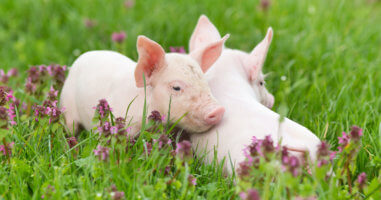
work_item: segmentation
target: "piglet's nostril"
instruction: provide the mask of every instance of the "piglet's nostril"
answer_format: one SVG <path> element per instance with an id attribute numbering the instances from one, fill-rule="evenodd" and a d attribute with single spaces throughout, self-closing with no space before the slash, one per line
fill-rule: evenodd
<path id="1" fill-rule="evenodd" d="M 210 111 L 205 117 L 205 122 L 210 125 L 214 125 L 220 122 L 224 114 L 225 110 L 222 106 L 220 106 Z"/>

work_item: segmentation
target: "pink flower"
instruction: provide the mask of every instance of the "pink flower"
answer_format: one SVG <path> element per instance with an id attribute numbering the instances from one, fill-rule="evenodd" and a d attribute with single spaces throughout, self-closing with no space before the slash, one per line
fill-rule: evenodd
<path id="1" fill-rule="evenodd" d="M 127 8 L 131 8 L 135 5 L 135 1 L 133 0 L 127 0 L 124 2 L 124 6 Z"/>
<path id="2" fill-rule="evenodd" d="M 12 68 L 8 71 L 7 75 L 10 77 L 14 77 L 18 76 L 18 69 L 16 68 Z"/>
<path id="3" fill-rule="evenodd" d="M 116 134 L 118 133 L 118 128 L 116 126 L 112 126 L 110 129 L 110 133 L 115 135 Z"/>
<path id="4" fill-rule="evenodd" d="M 366 184 L 367 180 L 367 176 L 365 172 L 362 172 L 358 177 L 357 181 L 359 185 L 360 189 L 362 189 Z"/>
<path id="5" fill-rule="evenodd" d="M 25 91 L 30 94 L 33 94 L 36 90 L 36 86 L 33 82 L 32 84 L 32 79 L 29 77 L 28 76 L 25 86 Z"/>
<path id="6" fill-rule="evenodd" d="M 178 157 L 179 156 L 182 160 L 183 159 L 191 158 L 192 154 L 191 143 L 189 141 L 185 140 L 179 143 L 177 143 L 176 153 Z"/>
<path id="7" fill-rule="evenodd" d="M 180 53 L 185 54 L 186 52 L 184 47 L 183 46 L 179 47 L 171 47 L 173 46 L 169 47 L 170 48 L 170 52 L 176 53 Z"/>
<path id="8" fill-rule="evenodd" d="M 194 185 L 194 186 L 197 185 L 197 181 L 196 183 L 197 179 L 192 175 L 190 175 L 189 174 L 188 179 L 189 184 Z"/>
<path id="9" fill-rule="evenodd" d="M 84 18 L 84 23 L 85 27 L 90 28 L 91 28 L 97 25 L 97 22 L 94 20 L 87 18 L 85 20 Z"/>
<path id="10" fill-rule="evenodd" d="M 336 156 L 337 152 L 333 151 L 332 150 L 329 156 L 331 162 L 332 160 L 333 162 L 333 160 Z"/>
<path id="11" fill-rule="evenodd" d="M 15 105 L 14 103 L 10 103 L 9 106 L 8 112 L 8 116 L 10 120 L 10 125 L 15 125 L 17 124 L 15 120 L 16 116 Z"/>
<path id="12" fill-rule="evenodd" d="M 271 3 L 270 0 L 261 0 L 260 2 L 260 6 L 262 10 L 267 11 Z"/>
<path id="13" fill-rule="evenodd" d="M 164 120 L 162 120 L 163 118 L 159 112 L 155 110 L 153 111 L 152 111 L 148 118 L 150 120 L 152 120 L 157 122 L 161 122 Z"/>
<path id="14" fill-rule="evenodd" d="M 100 145 L 98 145 L 96 149 L 93 151 L 95 156 L 97 156 L 99 160 L 105 161 L 108 160 L 109 156 L 109 149 L 105 147 L 103 147 Z"/>
<path id="15" fill-rule="evenodd" d="M 14 144 L 14 142 L 12 142 L 6 145 L 8 146 L 6 148 L 4 145 L 0 145 L 0 153 L 1 151 L 4 156 L 7 155 L 7 151 L 8 153 L 8 155 L 11 156 L 12 152 L 11 150 Z"/>
<path id="16" fill-rule="evenodd" d="M 3 69 L 0 69 L 0 82 L 5 83 L 7 83 L 9 79 L 9 76 L 6 74 L 5 74 Z"/>
<path id="17" fill-rule="evenodd" d="M 107 101 L 105 99 L 101 99 L 100 101 L 99 99 L 99 104 L 95 107 L 94 107 L 97 111 L 101 118 L 102 119 L 108 116 L 109 114 L 112 110 L 109 105 Z"/>
<path id="18" fill-rule="evenodd" d="M 125 40 L 126 36 L 126 33 L 122 31 L 118 32 L 115 32 L 113 33 L 111 38 L 112 38 L 113 41 L 117 43 L 121 43 Z"/>
<path id="19" fill-rule="evenodd" d="M 58 90 L 55 90 L 53 87 L 52 85 L 48 94 L 48 98 L 51 100 L 56 100 L 58 94 Z"/>
<path id="20" fill-rule="evenodd" d="M 349 142 L 349 138 L 350 139 L 348 135 L 344 132 L 342 133 L 342 137 L 338 137 L 339 141 L 339 145 L 340 144 L 342 145 L 338 147 L 338 148 L 340 152 L 344 149 L 342 148 L 345 148 Z"/>
<path id="21" fill-rule="evenodd" d="M 242 192 L 238 195 L 242 198 L 240 199 L 247 200 L 260 200 L 260 197 L 258 191 L 254 189 L 248 189 L 246 193 L 244 192 Z"/>
<path id="22" fill-rule="evenodd" d="M 71 137 L 67 139 L 67 141 L 69 145 L 70 148 L 72 148 L 78 144 L 76 137 Z"/>
<path id="23" fill-rule="evenodd" d="M 355 141 L 359 141 L 362 135 L 363 135 L 363 131 L 360 127 L 356 126 L 352 126 L 352 129 L 350 133 L 351 137 L 351 139 L 353 139 Z"/>

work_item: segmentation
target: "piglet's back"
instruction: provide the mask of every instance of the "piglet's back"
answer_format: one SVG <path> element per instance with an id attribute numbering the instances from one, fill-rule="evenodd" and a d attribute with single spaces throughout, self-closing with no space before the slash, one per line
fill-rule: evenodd
<path id="1" fill-rule="evenodd" d="M 69 116 L 65 118 L 70 118 L 70 113 L 72 113 L 74 120 L 79 122 L 87 129 L 92 128 L 91 119 L 94 114 L 94 108 L 100 99 L 105 98 L 109 101 L 112 101 L 106 98 L 110 97 L 112 93 L 118 93 L 116 90 L 131 88 L 132 90 L 136 89 L 133 74 L 136 65 L 137 64 L 125 56 L 116 52 L 108 51 L 91 51 L 83 54 L 76 60 L 70 70 L 68 78 L 66 83 L 67 87 L 63 89 L 62 102 L 63 106 L 67 108 L 67 110 Z M 71 102 L 70 105 L 65 106 L 69 101 Z M 71 105 L 75 103 L 75 107 Z M 70 93 L 73 95 L 66 95 Z M 120 87 L 122 85 L 125 87 Z"/>

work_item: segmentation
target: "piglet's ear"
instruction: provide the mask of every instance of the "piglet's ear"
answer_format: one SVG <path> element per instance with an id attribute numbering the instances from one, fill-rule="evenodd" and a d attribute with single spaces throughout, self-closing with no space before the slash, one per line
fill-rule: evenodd
<path id="1" fill-rule="evenodd" d="M 137 43 L 137 49 L 139 56 L 138 62 L 135 71 L 135 76 L 136 86 L 139 87 L 144 87 L 143 73 L 144 73 L 146 80 L 146 84 L 149 85 L 153 74 L 157 71 L 165 66 L 165 52 L 161 46 L 157 43 L 144 36 L 138 36 Z"/>
<path id="2" fill-rule="evenodd" d="M 221 40 L 221 37 L 218 30 L 217 29 L 210 21 L 205 15 L 201 15 L 195 28 L 192 34 L 189 44 L 189 51 L 191 52 L 197 49 L 204 47 L 212 42 L 216 41 Z"/>
<path id="3" fill-rule="evenodd" d="M 254 80 L 262 70 L 264 62 L 265 62 L 266 56 L 268 52 L 269 47 L 271 43 L 273 35 L 273 31 L 271 27 L 270 27 L 267 32 L 266 36 L 265 37 L 253 50 L 250 54 L 244 61 L 244 65 L 249 76 L 249 80 Z"/>
<path id="4" fill-rule="evenodd" d="M 219 57 L 221 55 L 225 41 L 229 38 L 230 34 L 227 34 L 221 39 L 215 42 L 211 42 L 210 44 L 203 48 L 197 49 L 191 52 L 190 56 L 194 58 L 199 64 L 201 68 L 204 73 L 210 68 Z"/>

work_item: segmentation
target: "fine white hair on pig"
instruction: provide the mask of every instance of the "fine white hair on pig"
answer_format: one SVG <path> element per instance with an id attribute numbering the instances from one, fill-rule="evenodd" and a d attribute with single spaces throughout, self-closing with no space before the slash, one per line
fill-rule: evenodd
<path id="1" fill-rule="evenodd" d="M 69 129 L 75 129 L 80 125 L 89 130 L 96 125 L 91 121 L 95 112 L 94 108 L 100 99 L 106 99 L 110 106 L 115 117 L 123 117 L 130 102 L 134 99 L 128 113 L 128 117 L 132 118 L 132 128 L 131 135 L 135 135 L 140 130 L 145 98 L 143 74 L 145 76 L 146 86 L 147 113 L 156 110 L 163 114 L 168 114 L 169 104 L 171 100 L 170 113 L 171 120 L 176 120 L 186 114 L 184 118 L 179 122 L 178 126 L 192 132 L 204 132 L 220 121 L 224 113 L 224 108 L 216 101 L 211 92 L 203 73 L 215 62 L 220 55 L 228 35 L 188 55 L 175 53 L 166 53 L 160 45 L 144 36 L 139 36 L 137 40 L 137 47 L 139 58 L 137 63 L 119 53 L 111 51 L 88 51 L 76 59 L 70 70 L 61 94 L 61 106 L 65 108 L 64 116 Z"/>
<path id="2" fill-rule="evenodd" d="M 202 134 L 191 134 L 190 136 L 193 147 L 198 155 L 202 155 L 206 153 L 207 162 L 212 161 L 214 156 L 214 150 L 217 150 L 217 160 L 221 161 L 226 157 L 224 168 L 228 173 L 232 173 L 233 169 L 237 169 L 239 163 L 245 160 L 243 149 L 251 143 L 253 136 L 259 139 L 264 139 L 266 135 L 270 135 L 276 144 L 281 140 L 281 145 L 288 147 L 294 155 L 304 151 L 308 151 L 312 160 L 316 160 L 316 154 L 318 146 L 321 142 L 311 131 L 299 124 L 287 118 L 280 122 L 280 115 L 269 109 L 273 103 L 273 97 L 259 81 L 264 81 L 263 76 L 262 69 L 273 34 L 271 27 L 267 33 L 264 40 L 255 47 L 253 51 L 249 54 L 242 51 L 225 48 L 220 57 L 210 69 L 206 72 L 206 77 L 213 94 L 220 103 L 225 107 L 226 111 L 225 115 L 221 122 L 210 130 Z M 220 39 L 220 35 L 217 29 L 209 20 L 206 16 L 202 15 L 199 20 L 190 40 L 190 51 L 197 51 L 198 48 L 202 48 L 212 42 Z"/>

